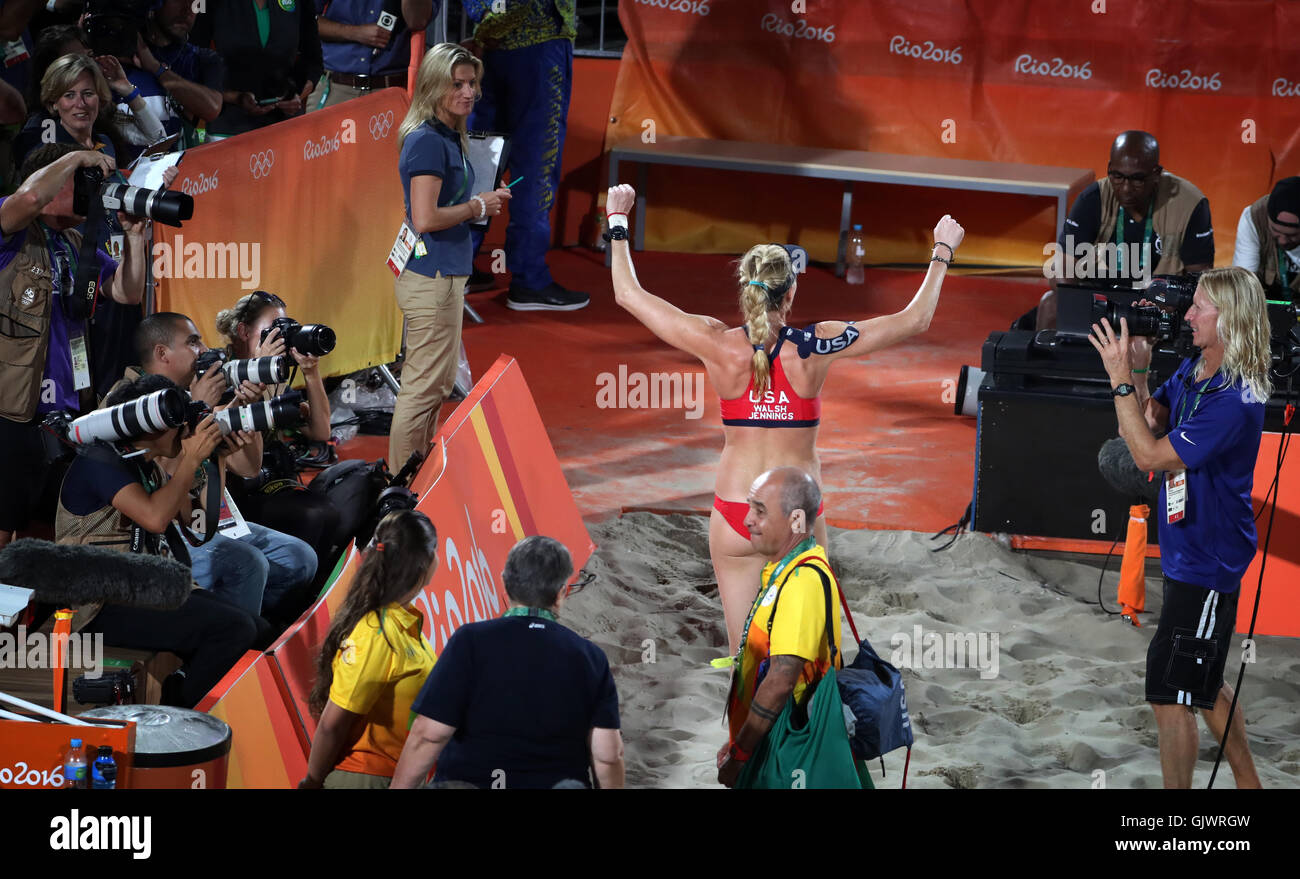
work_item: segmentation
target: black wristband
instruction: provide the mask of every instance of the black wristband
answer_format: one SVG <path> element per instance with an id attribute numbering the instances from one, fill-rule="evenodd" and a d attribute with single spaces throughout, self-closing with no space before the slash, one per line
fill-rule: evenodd
<path id="1" fill-rule="evenodd" d="M 614 240 L 627 240 L 629 237 L 627 228 L 622 226 L 611 226 L 603 233 L 602 238 L 607 242 Z"/>

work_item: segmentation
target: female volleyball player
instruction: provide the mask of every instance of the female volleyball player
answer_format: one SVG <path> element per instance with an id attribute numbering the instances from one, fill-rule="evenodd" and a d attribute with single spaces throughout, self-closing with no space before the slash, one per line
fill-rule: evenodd
<path id="1" fill-rule="evenodd" d="M 721 399 L 725 443 L 719 463 L 710 526 L 710 552 L 718 582 L 731 652 L 736 651 L 746 614 L 754 600 L 765 560 L 752 549 L 744 520 L 748 511 L 747 494 L 752 482 L 764 471 L 786 465 L 802 468 L 822 484 L 816 439 L 820 415 L 820 392 L 833 362 L 844 357 L 861 357 L 926 331 L 933 316 L 947 267 L 964 236 L 964 229 L 947 214 L 936 224 L 929 271 L 910 304 L 897 313 L 859 321 L 824 321 L 800 330 L 786 325 L 798 288 L 789 253 L 780 244 L 755 245 L 739 261 L 740 306 L 745 324 L 734 328 L 713 317 L 689 314 L 642 288 L 637 281 L 626 236 L 627 213 L 636 199 L 632 186 L 622 185 L 609 188 L 607 202 L 615 300 L 663 341 L 700 359 Z M 818 543 L 827 544 L 825 519 L 819 515 L 814 528 Z"/>

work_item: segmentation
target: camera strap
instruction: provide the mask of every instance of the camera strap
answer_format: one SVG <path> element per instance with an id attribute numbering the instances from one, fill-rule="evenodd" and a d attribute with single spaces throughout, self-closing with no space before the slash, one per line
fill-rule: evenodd
<path id="1" fill-rule="evenodd" d="M 91 317 L 99 289 L 99 267 L 96 250 L 104 229 L 104 208 L 93 199 L 87 220 L 83 227 L 83 235 L 80 248 L 73 265 L 73 282 L 70 290 L 62 291 L 66 312 L 71 317 L 83 321 Z"/>
<path id="2" fill-rule="evenodd" d="M 201 537 L 189 528 L 173 522 L 173 525 L 189 544 L 196 547 L 206 545 L 219 531 L 221 503 L 221 483 L 219 471 L 214 462 L 210 459 L 203 462 L 201 468 L 206 477 L 203 506 L 207 524 Z"/>

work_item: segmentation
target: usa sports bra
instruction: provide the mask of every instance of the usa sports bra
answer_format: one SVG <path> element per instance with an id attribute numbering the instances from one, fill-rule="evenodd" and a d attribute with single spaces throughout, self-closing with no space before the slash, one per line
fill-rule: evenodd
<path id="1" fill-rule="evenodd" d="M 786 339 L 812 339 L 815 335 L 812 325 L 804 331 L 783 326 L 773 351 L 767 355 L 771 365 L 769 387 L 761 396 L 755 393 L 752 373 L 744 395 L 737 398 L 720 400 L 722 423 L 728 426 L 743 426 L 767 428 L 794 428 L 813 427 L 819 425 L 821 406 L 820 397 L 802 398 L 793 390 L 785 373 L 778 355 Z M 807 357 L 801 346 L 800 355 Z"/>

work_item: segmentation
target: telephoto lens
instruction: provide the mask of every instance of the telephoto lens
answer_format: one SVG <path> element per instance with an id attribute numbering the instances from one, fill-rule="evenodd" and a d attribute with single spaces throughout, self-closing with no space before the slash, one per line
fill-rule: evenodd
<path id="1" fill-rule="evenodd" d="M 222 368 L 230 384 L 237 387 L 245 381 L 267 385 L 278 384 L 287 380 L 290 372 L 289 358 L 281 355 L 229 361 Z"/>
<path id="2" fill-rule="evenodd" d="M 303 420 L 300 407 L 304 397 L 300 391 L 289 391 L 281 395 L 268 400 L 245 406 L 228 408 L 214 413 L 222 434 L 226 435 L 236 431 L 257 431 L 274 430 L 297 425 Z"/>
<path id="3" fill-rule="evenodd" d="M 193 217 L 193 197 L 182 192 L 167 190 L 149 190 L 118 183 L 110 183 L 103 186 L 102 195 L 104 206 L 109 209 L 120 210 L 129 216 L 146 217 L 163 224 L 178 227 Z"/>
<path id="4" fill-rule="evenodd" d="M 74 420 L 69 427 L 68 437 L 74 443 L 87 444 L 99 441 L 118 442 L 177 427 L 185 423 L 187 411 L 185 393 L 178 388 L 166 388 L 119 405 L 97 410 Z"/>

